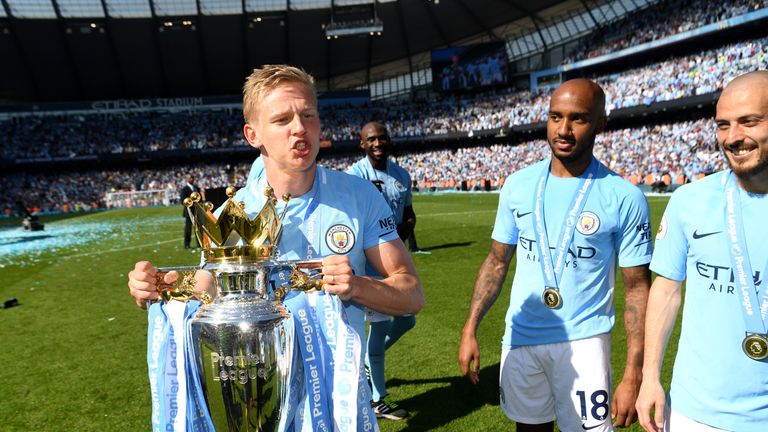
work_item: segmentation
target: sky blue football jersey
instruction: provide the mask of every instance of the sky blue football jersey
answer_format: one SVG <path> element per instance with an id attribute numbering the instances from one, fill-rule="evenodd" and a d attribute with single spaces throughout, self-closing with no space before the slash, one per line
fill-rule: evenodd
<path id="1" fill-rule="evenodd" d="M 387 163 L 387 169 L 384 171 L 376 170 L 371 164 L 367 156 L 348 167 L 347 173 L 371 181 L 382 194 L 389 205 L 395 217 L 395 221 L 397 225 L 403 223 L 404 208 L 412 205 L 411 178 L 407 171 L 390 159 Z"/>
<path id="2" fill-rule="evenodd" d="M 752 360 L 743 353 L 741 345 L 746 333 L 740 296 L 734 285 L 725 218 L 725 182 L 730 171 L 723 171 L 684 186 L 675 191 L 667 206 L 656 240 L 651 269 L 666 278 L 679 281 L 686 280 L 681 334 L 674 366 L 670 395 L 673 409 L 694 420 L 722 429 L 738 431 L 768 431 L 768 362 Z M 766 289 L 764 270 L 768 259 L 768 226 L 765 221 L 768 211 L 768 196 L 748 193 L 739 189 L 748 254 L 758 291 Z"/>
<path id="3" fill-rule="evenodd" d="M 355 274 L 365 276 L 365 250 L 386 242 L 399 239 L 391 210 L 374 186 L 368 181 L 318 165 L 312 189 L 304 195 L 290 198 L 279 244 L 279 260 L 302 260 L 320 258 L 333 254 L 348 255 Z M 267 185 L 266 179 L 262 174 L 251 179 L 246 186 L 238 191 L 233 199 L 245 202 L 245 211 L 253 218 L 262 208 L 265 201 L 264 189 Z M 361 336 L 365 336 L 364 310 L 353 302 L 345 302 L 345 308 L 350 323 Z M 277 206 L 278 212 L 282 213 L 284 205 L 279 199 Z"/>
<path id="4" fill-rule="evenodd" d="M 547 309 L 541 298 L 545 285 L 540 264 L 534 215 L 534 201 L 540 176 L 549 166 L 550 158 L 509 175 L 502 188 L 492 238 L 501 243 L 516 245 L 516 266 L 506 319 L 506 329 L 502 342 L 504 348 L 578 340 L 610 331 L 615 321 L 613 299 L 617 266 L 630 267 L 648 264 L 651 258 L 651 242 L 649 208 L 646 199 L 640 190 L 598 162 L 594 182 L 575 224 L 574 235 L 567 253 L 559 289 L 562 296 L 562 307 L 558 309 Z M 560 232 L 580 183 L 581 178 L 560 178 L 550 175 L 544 193 L 544 220 L 547 231 L 550 251 L 554 251 Z"/>

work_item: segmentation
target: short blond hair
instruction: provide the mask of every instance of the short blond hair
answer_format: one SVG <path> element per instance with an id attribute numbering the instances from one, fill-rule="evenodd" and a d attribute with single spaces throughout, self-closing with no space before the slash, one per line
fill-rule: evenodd
<path id="1" fill-rule="evenodd" d="M 316 91 L 314 78 L 302 69 L 284 64 L 282 65 L 264 65 L 260 68 L 256 68 L 247 78 L 243 86 L 243 115 L 246 123 L 255 114 L 257 105 L 267 93 L 287 83 L 299 83 L 304 84 L 310 88 L 314 97 L 315 105 L 317 101 Z"/>

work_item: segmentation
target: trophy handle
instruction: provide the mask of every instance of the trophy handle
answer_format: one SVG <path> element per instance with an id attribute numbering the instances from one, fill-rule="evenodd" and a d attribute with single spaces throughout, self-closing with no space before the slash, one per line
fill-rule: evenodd
<path id="1" fill-rule="evenodd" d="M 213 299 L 207 291 L 200 291 L 195 289 L 196 284 L 195 273 L 203 268 L 200 266 L 178 266 L 176 267 L 161 267 L 157 268 L 156 282 L 161 299 L 166 302 L 173 300 L 185 302 L 194 298 L 198 298 L 205 304 L 211 303 Z M 170 284 L 164 282 L 164 275 L 174 270 L 179 273 L 179 278 L 174 282 Z"/>
<path id="2" fill-rule="evenodd" d="M 315 260 L 295 261 L 284 261 L 279 263 L 283 266 L 286 267 L 291 271 L 288 277 L 288 282 L 281 285 L 275 290 L 275 297 L 279 302 L 283 301 L 288 291 L 318 292 L 322 290 L 324 283 L 322 279 L 322 259 L 313 259 Z"/>

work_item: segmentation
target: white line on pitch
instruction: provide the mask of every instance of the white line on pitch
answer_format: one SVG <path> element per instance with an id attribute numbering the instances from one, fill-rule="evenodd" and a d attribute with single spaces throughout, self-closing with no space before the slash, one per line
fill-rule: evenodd
<path id="1" fill-rule="evenodd" d="M 464 215 L 468 214 L 489 213 L 495 213 L 496 209 L 491 210 L 483 210 L 465 211 L 461 212 L 439 213 L 430 214 L 420 213 L 417 216 L 417 218 L 426 217 L 438 217 L 447 216 Z"/>
<path id="2" fill-rule="evenodd" d="M 154 245 L 158 245 L 167 243 L 176 242 L 182 240 L 182 236 L 177 238 L 163 241 L 159 241 L 154 243 L 141 245 L 129 246 L 125 247 L 106 250 L 102 250 L 95 252 L 90 252 L 79 254 L 65 256 L 61 257 L 57 257 L 57 259 L 63 259 L 79 257 L 88 256 L 98 254 L 117 252 L 128 250 L 150 247 Z"/>

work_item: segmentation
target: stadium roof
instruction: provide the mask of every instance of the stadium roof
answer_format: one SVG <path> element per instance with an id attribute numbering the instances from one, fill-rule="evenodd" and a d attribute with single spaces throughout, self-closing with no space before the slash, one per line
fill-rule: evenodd
<path id="1" fill-rule="evenodd" d="M 414 58 L 433 49 L 463 43 L 470 40 L 485 41 L 501 39 L 495 28 L 515 23 L 533 29 L 570 7 L 587 8 L 586 0 L 540 0 L 535 2 L 513 0 L 271 0 L 0 0 L 0 58 L 5 66 L 0 68 L 0 100 L 11 102 L 61 101 L 238 94 L 245 75 L 255 66 L 271 63 L 289 63 L 303 67 L 318 78 L 321 90 L 347 88 L 365 85 L 387 73 L 402 73 L 414 69 Z M 371 21 L 383 25 L 381 36 L 377 31 L 353 36 L 327 37 L 327 25 L 365 29 Z"/>

